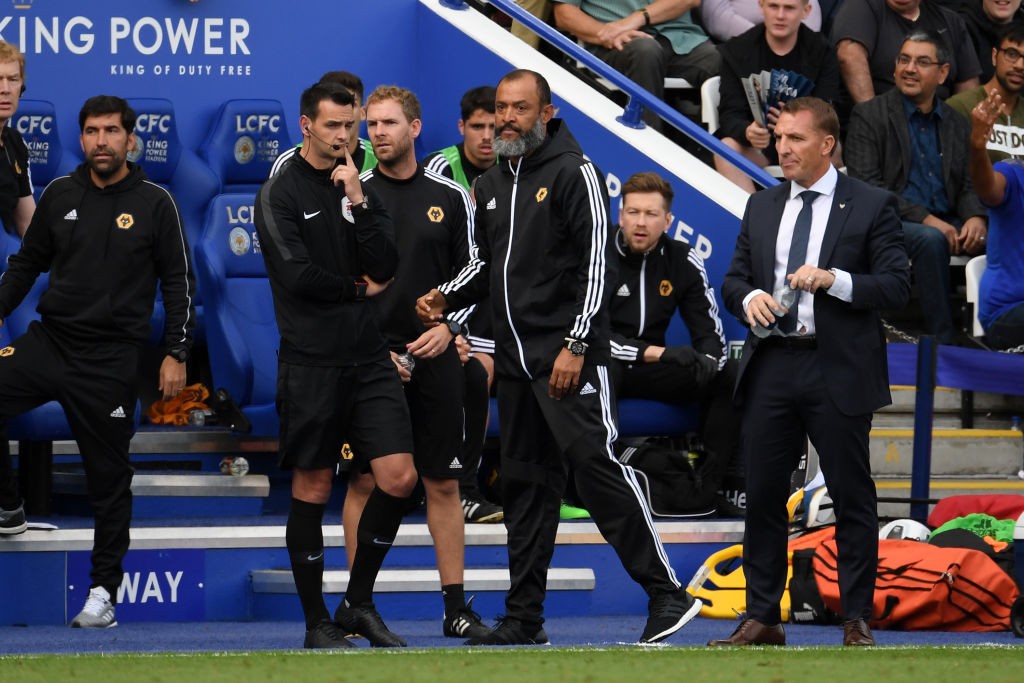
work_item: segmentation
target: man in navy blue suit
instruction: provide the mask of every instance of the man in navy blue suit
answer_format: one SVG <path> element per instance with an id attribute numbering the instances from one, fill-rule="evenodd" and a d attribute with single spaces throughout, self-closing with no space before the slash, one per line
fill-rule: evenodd
<path id="1" fill-rule="evenodd" d="M 837 173 L 829 161 L 840 131 L 833 107 L 818 98 L 797 98 L 784 107 L 774 130 L 780 161 L 787 182 L 750 196 L 722 294 L 727 308 L 751 326 L 774 326 L 766 337 L 747 335 L 735 395 L 742 412 L 741 454 L 747 466 L 747 514 L 743 562 L 747 583 L 747 617 L 729 638 L 708 642 L 711 646 L 785 645 L 780 606 L 787 575 L 787 501 L 790 474 L 797 464 L 805 434 L 815 447 L 836 509 L 841 599 L 844 620 L 844 645 L 874 645 L 867 621 L 871 616 L 877 555 L 877 501 L 869 464 L 868 439 L 873 411 L 891 402 L 884 337 L 878 310 L 902 308 L 909 296 L 909 272 L 895 200 L 889 193 Z M 797 301 L 787 310 L 777 308 L 771 293 L 783 284 L 798 291 Z"/>

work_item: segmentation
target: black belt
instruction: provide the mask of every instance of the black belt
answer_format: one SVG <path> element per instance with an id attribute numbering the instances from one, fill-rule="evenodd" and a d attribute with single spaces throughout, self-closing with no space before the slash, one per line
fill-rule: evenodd
<path id="1" fill-rule="evenodd" d="M 815 335 L 800 336 L 791 336 L 771 335 L 761 340 L 760 345 L 766 347 L 774 347 L 795 350 L 807 350 L 816 349 L 818 345 L 817 340 Z"/>

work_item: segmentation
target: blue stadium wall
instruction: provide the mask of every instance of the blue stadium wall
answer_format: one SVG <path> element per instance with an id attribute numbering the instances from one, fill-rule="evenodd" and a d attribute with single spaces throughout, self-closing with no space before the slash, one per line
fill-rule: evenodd
<path id="1" fill-rule="evenodd" d="M 114 0 L 84 3 L 79 0 L 0 0 L 0 37 L 19 46 L 27 56 L 27 98 L 53 101 L 64 148 L 77 159 L 80 155 L 76 114 L 86 97 L 105 92 L 131 98 L 167 98 L 174 104 L 177 129 L 184 146 L 196 150 L 202 145 L 213 115 L 224 99 L 269 98 L 282 101 L 286 115 L 283 124 L 294 142 L 299 140 L 297 105 L 300 92 L 326 70 L 345 69 L 361 75 L 368 90 L 379 84 L 396 84 L 414 89 L 424 104 L 424 129 L 417 148 L 420 155 L 449 144 L 457 138 L 458 100 L 467 88 L 496 81 L 514 65 L 541 69 L 552 81 L 555 103 L 586 151 L 608 177 L 614 218 L 620 182 L 638 170 L 658 170 L 672 180 L 677 193 L 673 236 L 693 244 L 706 259 L 711 283 L 717 287 L 728 265 L 743 204 L 742 196 L 722 186 L 722 178 L 701 164 L 656 158 L 668 148 L 656 134 L 632 131 L 594 112 L 610 105 L 605 99 L 587 92 L 569 99 L 560 69 L 471 11 L 457 12 L 440 6 L 439 0 L 305 0 L 299 3 L 257 2 L 250 0 L 149 0 L 145 2 Z M 743 338 L 741 327 L 724 315 L 728 338 Z M 147 119 L 139 122 L 139 133 L 161 122 Z M 242 123 L 249 128 L 271 123 L 252 121 Z M 26 120 L 22 126 L 41 125 Z M 692 169 L 688 175 L 675 167 Z"/>

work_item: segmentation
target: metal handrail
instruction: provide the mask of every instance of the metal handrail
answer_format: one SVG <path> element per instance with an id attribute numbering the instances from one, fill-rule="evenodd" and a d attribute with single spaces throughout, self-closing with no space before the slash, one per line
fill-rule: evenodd
<path id="1" fill-rule="evenodd" d="M 740 169 L 755 182 L 765 187 L 770 187 L 778 184 L 778 180 L 707 132 L 651 93 L 589 52 L 564 36 L 552 27 L 518 6 L 513 0 L 487 0 L 493 5 L 537 34 L 546 41 L 590 70 L 613 84 L 630 97 L 623 114 L 616 119 L 626 127 L 641 128 L 645 126 L 642 119 L 643 107 L 650 109 L 665 121 L 681 131 L 703 147 L 721 156 Z M 467 10 L 472 8 L 463 0 L 437 0 L 441 5 L 452 9 Z"/>

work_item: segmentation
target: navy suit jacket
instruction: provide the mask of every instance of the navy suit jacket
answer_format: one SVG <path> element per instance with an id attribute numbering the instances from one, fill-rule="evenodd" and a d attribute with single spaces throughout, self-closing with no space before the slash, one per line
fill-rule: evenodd
<path id="1" fill-rule="evenodd" d="M 823 269 L 836 268 L 852 274 L 853 302 L 845 302 L 823 292 L 814 295 L 814 317 L 820 360 L 827 379 L 829 394 L 843 415 L 868 414 L 891 402 L 884 334 L 878 310 L 900 309 L 907 304 L 910 292 L 908 260 L 893 194 L 839 174 L 817 266 Z M 742 300 L 755 288 L 771 293 L 773 288 L 776 241 L 791 183 L 787 181 L 752 195 L 748 201 L 734 255 L 721 290 L 726 307 L 746 324 Z M 745 371 L 757 353 L 759 338 L 748 332 L 739 369 L 736 396 L 740 402 L 749 387 L 744 386 Z"/>

